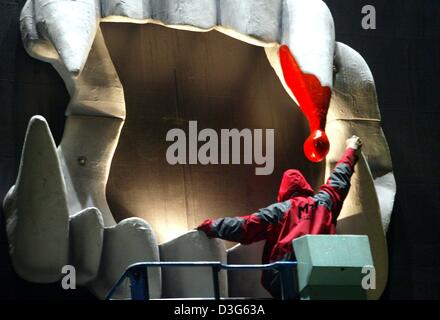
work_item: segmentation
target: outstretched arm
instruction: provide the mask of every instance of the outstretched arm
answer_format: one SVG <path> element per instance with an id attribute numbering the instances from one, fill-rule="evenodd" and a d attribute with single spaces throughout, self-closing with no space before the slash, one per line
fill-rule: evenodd
<path id="1" fill-rule="evenodd" d="M 255 213 L 247 216 L 235 217 L 229 217 L 212 220 L 213 219 L 208 219 L 198 226 L 197 229 L 205 232 L 210 237 L 214 237 L 236 242 L 243 244 L 248 244 L 266 239 L 267 231 L 268 227 L 273 224 L 277 224 L 281 220 L 284 215 L 290 208 L 291 204 L 290 200 L 284 202 L 276 203 L 268 207 L 261 209 Z"/>
<path id="2" fill-rule="evenodd" d="M 353 136 L 347 140 L 347 147 L 343 155 L 336 165 L 330 176 L 325 184 L 321 186 L 319 192 L 313 197 L 317 200 L 318 204 L 324 204 L 332 213 L 335 222 L 341 210 L 342 205 L 348 193 L 350 186 L 350 180 L 354 171 L 354 167 L 358 159 L 357 152 L 360 152 L 362 145 L 360 138 L 356 136 Z"/>

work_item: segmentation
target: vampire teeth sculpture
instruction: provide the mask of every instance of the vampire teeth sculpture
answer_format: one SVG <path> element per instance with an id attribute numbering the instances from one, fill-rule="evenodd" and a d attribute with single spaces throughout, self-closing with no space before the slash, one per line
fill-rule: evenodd
<path id="1" fill-rule="evenodd" d="M 364 154 L 352 179 L 352 187 L 338 221 L 338 232 L 345 234 L 365 234 L 369 236 L 377 275 L 377 289 L 371 293 L 371 298 L 378 298 L 384 289 L 387 277 L 387 253 L 385 236 L 394 201 L 395 184 L 388 147 L 382 131 L 373 78 L 367 65 L 360 55 L 344 44 L 335 43 L 333 21 L 327 6 L 319 0 L 159 0 L 28 0 L 21 13 L 21 30 L 25 48 L 32 57 L 51 63 L 64 80 L 71 98 L 66 112 L 67 118 L 62 143 L 56 147 L 45 119 L 37 116 L 31 119 L 26 136 L 18 178 L 4 200 L 10 253 L 15 270 L 25 280 L 40 283 L 60 281 L 62 266 L 69 264 L 76 266 L 77 284 L 86 286 L 98 297 L 102 299 L 127 266 L 138 261 L 219 260 L 225 262 L 244 261 L 246 255 L 259 260 L 261 246 L 236 247 L 226 252 L 221 241 L 207 239 L 204 235 L 193 231 L 159 246 L 149 223 L 139 218 L 129 218 L 116 224 L 106 200 L 105 190 L 112 160 L 125 118 L 124 91 L 107 49 L 100 28 L 100 22 L 154 23 L 173 28 L 199 32 L 215 30 L 250 44 L 263 47 L 270 63 L 288 94 L 304 113 L 309 123 L 310 135 L 303 147 L 308 159 L 315 162 L 325 159 L 327 174 L 342 152 L 346 138 L 353 133 L 365 140 Z M 151 297 L 206 297 L 212 295 L 211 280 L 207 270 L 162 272 L 151 269 L 150 274 Z M 228 291 L 257 298 L 259 293 L 255 288 L 246 291 L 247 284 L 241 283 Z M 115 297 L 124 298 L 130 295 L 126 284 L 120 289 Z M 221 287 L 223 297 L 228 295 L 226 274 L 222 276 Z M 198 280 L 198 286 L 191 280 L 195 276 Z M 339 72 L 334 75 L 334 65 Z"/>

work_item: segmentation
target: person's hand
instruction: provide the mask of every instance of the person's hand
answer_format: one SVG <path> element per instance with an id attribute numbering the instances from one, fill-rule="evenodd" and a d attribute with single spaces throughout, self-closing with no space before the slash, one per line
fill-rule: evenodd
<path id="1" fill-rule="evenodd" d="M 351 148 L 355 150 L 360 150 L 362 146 L 362 142 L 358 136 L 353 135 L 352 137 L 346 140 L 346 144 L 347 148 Z"/>

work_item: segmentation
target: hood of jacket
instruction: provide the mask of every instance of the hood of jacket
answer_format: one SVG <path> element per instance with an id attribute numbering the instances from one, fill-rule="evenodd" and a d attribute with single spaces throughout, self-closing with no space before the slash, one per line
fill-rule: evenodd
<path id="1" fill-rule="evenodd" d="M 279 189 L 277 201 L 282 202 L 294 197 L 299 196 L 306 197 L 314 195 L 314 191 L 310 185 L 300 171 L 295 169 L 290 169 L 285 171 L 282 178 L 280 187 Z"/>

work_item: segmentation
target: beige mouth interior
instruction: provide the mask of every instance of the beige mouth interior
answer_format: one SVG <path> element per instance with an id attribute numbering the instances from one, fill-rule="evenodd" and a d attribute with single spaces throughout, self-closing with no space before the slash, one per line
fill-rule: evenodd
<path id="1" fill-rule="evenodd" d="M 149 222 L 155 231 L 159 243 L 170 240 L 192 228 L 207 218 L 249 214 L 276 201 L 276 197 L 282 173 L 287 168 L 300 168 L 315 187 L 323 181 L 324 164 L 311 164 L 305 158 L 302 151 L 302 145 L 308 134 L 308 126 L 302 114 L 283 88 L 268 61 L 264 49 L 234 39 L 215 31 L 204 33 L 177 30 L 150 24 L 146 25 L 102 23 L 101 27 L 109 51 L 125 91 L 127 117 L 112 165 L 107 188 L 107 196 L 112 213 L 117 221 L 133 216 L 141 217 Z M 173 128 L 182 128 L 186 133 L 189 120 L 197 120 L 199 129 L 212 128 L 219 132 L 224 128 L 275 128 L 275 162 L 273 174 L 268 176 L 255 176 L 255 165 L 183 165 L 171 166 L 166 161 L 165 154 L 170 142 L 165 141 L 166 132 Z"/>

